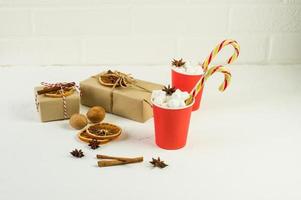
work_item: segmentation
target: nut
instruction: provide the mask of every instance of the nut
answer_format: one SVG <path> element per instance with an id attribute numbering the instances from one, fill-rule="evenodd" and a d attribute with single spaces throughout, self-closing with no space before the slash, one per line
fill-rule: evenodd
<path id="1" fill-rule="evenodd" d="M 70 119 L 69 122 L 69 123 L 71 126 L 72 127 L 78 130 L 82 129 L 87 126 L 88 122 L 88 121 L 85 115 L 81 114 L 73 114 Z"/>
<path id="2" fill-rule="evenodd" d="M 95 106 L 95 107 L 90 108 L 87 113 L 87 118 L 93 123 L 98 123 L 102 121 L 105 117 L 105 110 L 104 108 L 99 106 Z"/>

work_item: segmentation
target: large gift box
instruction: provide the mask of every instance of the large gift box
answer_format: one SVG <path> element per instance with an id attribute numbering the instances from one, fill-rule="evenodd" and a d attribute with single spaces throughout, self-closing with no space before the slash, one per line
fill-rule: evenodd
<path id="1" fill-rule="evenodd" d="M 133 120 L 140 122 L 144 122 L 153 116 L 152 109 L 150 103 L 150 99 L 152 90 L 162 89 L 164 87 L 162 85 L 137 79 L 133 79 L 131 76 L 117 71 L 113 72 L 109 70 L 108 72 L 104 72 L 89 78 L 81 82 L 80 83 L 81 93 L 82 91 L 81 102 L 82 104 L 90 107 L 95 106 L 102 106 L 107 112 L 111 113 Z"/>
<path id="2" fill-rule="evenodd" d="M 34 89 L 35 94 L 35 98 L 37 110 L 39 112 L 41 121 L 44 122 L 57 120 L 68 119 L 75 113 L 79 113 L 80 107 L 80 94 L 75 88 L 75 84 L 71 83 L 71 87 L 68 82 L 67 84 L 62 84 L 50 84 L 46 86 L 39 86 Z M 64 88 L 54 91 L 55 87 L 62 87 Z M 64 86 L 66 85 L 69 87 Z"/>

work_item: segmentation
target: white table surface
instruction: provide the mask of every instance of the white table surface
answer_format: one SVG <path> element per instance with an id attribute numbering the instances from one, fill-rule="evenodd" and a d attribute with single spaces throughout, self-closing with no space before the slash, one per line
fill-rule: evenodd
<path id="1" fill-rule="evenodd" d="M 41 123 L 35 109 L 33 94 L 33 87 L 44 81 L 80 81 L 109 67 L 8 67 L 0 68 L 1 113 L 0 117 L 1 127 L 0 150 L 1 154 L 0 175 L 0 200 L 39 199 L 70 199 L 74 200 L 99 199 L 161 199 L 252 200 L 256 199 L 289 200 L 301 200 L 301 66 L 231 66 L 233 81 L 226 92 L 220 93 L 217 88 L 223 76 L 218 75 L 208 80 L 204 93 L 201 109 L 192 115 L 188 143 L 184 149 L 173 151 L 159 149 L 154 142 L 153 119 L 143 123 L 139 123 L 108 114 L 105 121 L 117 124 L 124 129 L 123 135 L 118 140 L 93 151 L 85 144 L 76 139 L 77 131 L 70 128 L 67 121 Z M 170 79 L 168 67 L 111 67 L 111 69 L 117 69 L 131 73 L 138 78 L 166 84 Z M 119 156 L 144 156 L 145 163 L 104 168 L 97 168 L 95 156 L 98 153 Z M 159 156 L 170 165 L 164 169 L 152 168 L 148 161 Z M 71 157 L 69 152 L 75 148 L 81 148 L 86 156 L 81 159 Z M 87 108 L 82 106 L 81 111 L 86 112 Z"/>

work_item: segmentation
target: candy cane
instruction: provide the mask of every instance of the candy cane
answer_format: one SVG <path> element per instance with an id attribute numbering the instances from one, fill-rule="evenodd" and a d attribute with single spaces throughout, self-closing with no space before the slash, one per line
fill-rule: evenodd
<path id="1" fill-rule="evenodd" d="M 202 77 L 197 83 L 190 93 L 191 95 L 195 97 L 201 90 L 203 88 L 204 84 L 208 78 L 212 76 L 214 73 L 219 72 L 224 74 L 224 79 L 223 83 L 219 86 L 219 89 L 222 93 L 222 91 L 227 90 L 225 89 L 229 86 L 231 79 L 231 74 L 227 68 L 220 65 L 218 66 L 217 66 L 209 68 Z"/>
<path id="2" fill-rule="evenodd" d="M 212 50 L 210 54 L 205 60 L 202 65 L 202 67 L 205 73 L 208 69 L 208 67 L 211 62 L 221 50 L 224 47 L 228 45 L 232 45 L 233 46 L 235 50 L 232 56 L 228 59 L 227 64 L 231 64 L 232 63 L 236 60 L 239 55 L 240 51 L 240 47 L 238 43 L 234 40 L 228 39 L 223 41 L 219 44 Z"/>

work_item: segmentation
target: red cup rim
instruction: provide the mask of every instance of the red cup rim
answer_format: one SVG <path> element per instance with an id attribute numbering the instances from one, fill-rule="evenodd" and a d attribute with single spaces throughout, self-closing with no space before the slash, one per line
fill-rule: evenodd
<path id="1" fill-rule="evenodd" d="M 195 98 L 193 98 L 193 100 L 191 104 L 184 107 L 176 108 L 174 108 L 164 107 L 153 102 L 151 98 L 151 103 L 157 107 L 162 108 L 160 109 L 171 110 L 179 110 L 188 108 L 193 106 L 195 101 Z"/>
<path id="2" fill-rule="evenodd" d="M 180 72 L 176 70 L 175 69 L 175 68 L 171 66 L 171 70 L 172 70 L 177 73 L 190 76 L 197 76 L 205 74 L 204 73 L 192 74 L 185 72 Z"/>

